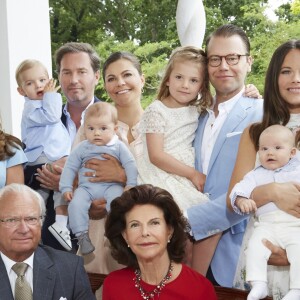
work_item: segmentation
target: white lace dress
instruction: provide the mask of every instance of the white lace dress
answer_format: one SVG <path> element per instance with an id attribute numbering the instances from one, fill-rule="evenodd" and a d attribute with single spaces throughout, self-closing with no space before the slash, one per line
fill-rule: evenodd
<path id="1" fill-rule="evenodd" d="M 268 281 L 269 295 L 273 297 L 273 300 L 279 300 L 283 298 L 285 294 L 289 291 L 289 267 L 277 267 L 268 265 Z M 245 280 L 246 276 L 245 257 L 245 250 L 246 252 L 248 242 L 252 234 L 255 218 L 251 217 L 246 229 L 242 245 L 238 264 L 237 269 L 234 280 L 234 287 L 241 289 L 250 290 L 250 285 Z M 290 120 L 286 126 L 295 134 L 300 128 L 300 114 L 291 114 Z M 300 154 L 298 150 L 297 155 L 300 160 Z"/>
<path id="2" fill-rule="evenodd" d="M 195 154 L 194 149 L 192 145 L 198 124 L 198 119 L 199 115 L 195 106 L 191 106 L 179 108 L 168 108 L 160 100 L 155 100 L 152 104 L 148 106 L 143 115 L 140 125 L 139 130 L 142 135 L 143 147 L 143 155 L 137 158 L 138 175 L 138 184 L 151 184 L 165 189 L 170 192 L 181 209 L 184 210 L 194 205 L 208 201 L 207 196 L 197 190 L 191 181 L 183 177 L 168 173 L 156 167 L 150 162 L 147 149 L 146 137 L 146 133 L 160 133 L 164 134 L 164 151 L 185 164 L 194 168 Z"/>

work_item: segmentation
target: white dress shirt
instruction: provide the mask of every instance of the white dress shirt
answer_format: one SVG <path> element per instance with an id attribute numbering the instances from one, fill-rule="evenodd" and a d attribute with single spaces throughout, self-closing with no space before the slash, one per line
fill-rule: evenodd
<path id="1" fill-rule="evenodd" d="M 218 136 L 221 129 L 229 114 L 238 100 L 244 92 L 244 87 L 239 93 L 232 98 L 218 105 L 218 115 L 216 118 L 213 109 L 216 104 L 214 98 L 214 105 L 209 109 L 207 109 L 209 116 L 205 126 L 202 143 L 201 148 L 201 161 L 203 172 L 206 176 L 207 174 L 208 168 L 211 155 Z"/>
<path id="2" fill-rule="evenodd" d="M 13 266 L 16 262 L 12 260 L 2 253 L 0 251 L 0 254 L 6 268 L 6 269 L 9 279 L 13 295 L 14 297 L 15 295 L 15 282 L 17 278 L 17 275 L 12 269 Z M 28 264 L 28 267 L 25 273 L 25 278 L 29 284 L 33 292 L 33 264 L 34 252 L 30 257 L 23 261 L 24 263 Z"/>
<path id="3" fill-rule="evenodd" d="M 71 139 L 71 143 L 73 144 L 77 131 L 77 130 L 76 126 L 74 122 L 71 118 L 70 114 L 68 111 L 68 104 L 67 102 L 63 109 L 63 114 L 65 114 L 66 118 L 66 126 L 69 133 Z M 80 124 L 82 125 L 83 123 L 85 112 L 87 108 L 93 104 L 94 104 L 95 99 L 93 98 L 89 104 L 86 108 L 82 113 L 81 115 L 81 119 Z"/>

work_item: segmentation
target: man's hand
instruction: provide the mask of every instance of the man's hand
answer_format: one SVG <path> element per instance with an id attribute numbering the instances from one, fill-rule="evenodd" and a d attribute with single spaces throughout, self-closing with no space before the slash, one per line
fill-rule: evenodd
<path id="1" fill-rule="evenodd" d="M 101 219 L 106 216 L 107 213 L 106 208 L 106 200 L 102 199 L 100 199 L 92 201 L 89 211 L 89 215 L 90 219 L 96 220 Z"/>
<path id="2" fill-rule="evenodd" d="M 256 86 L 252 84 L 248 84 L 245 86 L 245 90 L 243 96 L 251 98 L 261 99 L 262 97 L 262 96 L 259 92 L 259 91 L 256 87 Z"/>
<path id="3" fill-rule="evenodd" d="M 91 159 L 85 163 L 85 167 L 94 171 L 85 172 L 84 176 L 90 177 L 89 180 L 91 182 L 113 182 L 126 183 L 126 176 L 125 171 L 122 167 L 119 161 L 114 157 L 110 155 L 106 154 L 101 154 L 104 159 L 104 160 L 95 159 Z"/>
<path id="4" fill-rule="evenodd" d="M 60 176 L 62 172 L 64 165 L 66 161 L 67 157 L 63 157 L 56 161 L 51 164 L 46 164 L 41 168 L 43 169 L 37 169 L 38 175 L 36 178 L 41 184 L 41 187 L 52 190 L 57 191 L 59 191 L 59 186 Z"/>
<path id="5" fill-rule="evenodd" d="M 270 265 L 279 266 L 287 266 L 290 264 L 287 258 L 287 256 L 286 251 L 278 246 L 276 246 L 269 241 L 265 239 L 264 238 L 263 243 L 272 253 L 268 261 L 269 266 Z"/>
<path id="6" fill-rule="evenodd" d="M 52 168 L 55 170 L 56 174 L 55 174 L 50 171 L 49 170 L 45 164 L 44 166 L 43 164 L 42 169 L 37 169 L 38 175 L 36 178 L 40 183 L 41 187 L 52 190 L 57 191 L 59 191 L 59 186 L 60 176 L 62 172 L 62 168 L 60 166 L 52 164 Z"/>

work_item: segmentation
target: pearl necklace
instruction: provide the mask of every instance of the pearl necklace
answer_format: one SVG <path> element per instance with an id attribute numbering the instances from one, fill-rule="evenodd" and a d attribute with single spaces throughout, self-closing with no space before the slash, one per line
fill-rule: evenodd
<path id="1" fill-rule="evenodd" d="M 142 299 L 148 300 L 150 299 L 154 299 L 155 295 L 157 294 L 159 295 L 161 291 L 164 287 L 167 281 L 172 277 L 172 273 L 173 269 L 172 261 L 170 261 L 170 264 L 167 272 L 165 276 L 162 280 L 152 291 L 148 292 L 144 290 L 140 283 L 141 281 L 141 271 L 138 269 L 135 270 L 135 278 L 133 278 L 135 285 L 135 286 L 139 291 L 141 295 Z"/>

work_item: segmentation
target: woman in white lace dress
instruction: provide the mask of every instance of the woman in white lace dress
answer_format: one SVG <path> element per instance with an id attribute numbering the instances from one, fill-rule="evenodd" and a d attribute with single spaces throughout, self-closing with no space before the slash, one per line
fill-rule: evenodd
<path id="1" fill-rule="evenodd" d="M 264 114 L 262 122 L 251 126 L 244 131 L 240 142 L 239 151 L 228 194 L 229 195 L 233 186 L 242 179 L 247 172 L 254 168 L 256 160 L 256 155 L 259 135 L 265 128 L 275 124 L 281 124 L 287 126 L 295 135 L 296 144 L 299 150 L 300 130 L 300 40 L 290 40 L 277 48 L 272 57 L 266 76 L 264 92 Z M 272 201 L 281 209 L 297 217 L 300 217 L 299 203 L 300 193 L 296 185 L 289 183 L 273 183 L 260 186 L 253 191 L 251 198 L 260 206 Z M 272 295 L 274 300 L 282 299 L 289 289 L 289 271 L 288 266 L 284 266 L 284 259 L 279 266 L 268 265 L 268 280 L 269 294 Z M 254 221 L 252 216 L 249 222 L 244 238 L 241 250 L 239 262 L 235 278 L 234 286 L 238 288 L 249 289 L 249 285 L 245 280 L 245 250 L 253 229 L 253 225 Z M 230 200 L 228 197 L 228 207 L 230 207 Z"/>

